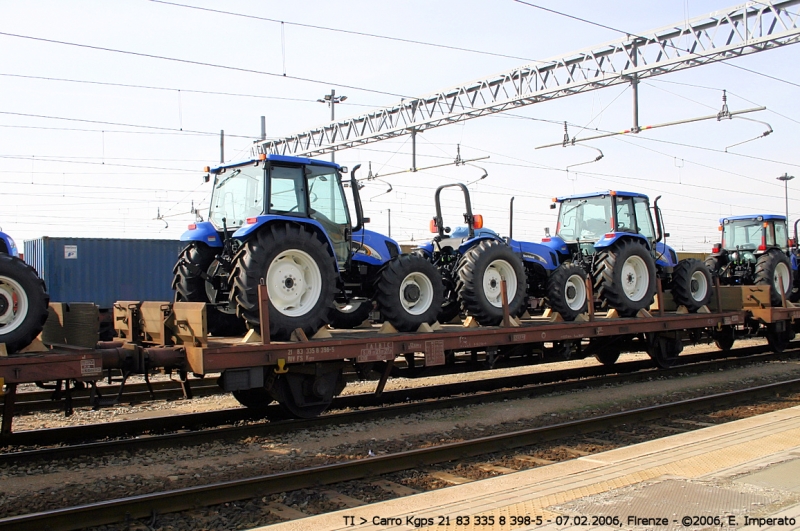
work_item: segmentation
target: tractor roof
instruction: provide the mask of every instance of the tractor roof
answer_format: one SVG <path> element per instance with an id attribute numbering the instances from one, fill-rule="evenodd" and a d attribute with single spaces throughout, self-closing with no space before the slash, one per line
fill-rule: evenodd
<path id="1" fill-rule="evenodd" d="M 302 157 L 297 157 L 272 154 L 266 156 L 266 161 L 294 164 L 325 166 L 337 169 L 341 169 L 339 165 L 333 162 L 320 160 L 316 160 Z M 222 170 L 240 166 L 255 164 L 260 161 L 254 159 L 246 161 L 240 161 L 233 163 L 223 165 L 210 169 L 210 173 L 220 173 Z"/>
<path id="2" fill-rule="evenodd" d="M 614 195 L 624 197 L 638 197 L 646 199 L 649 199 L 647 195 L 633 192 L 615 191 L 609 190 L 605 191 L 567 196 L 557 197 L 555 202 L 560 202 L 575 199 L 583 199 L 603 196 Z"/>
<path id="3" fill-rule="evenodd" d="M 727 221 L 770 221 L 774 220 L 781 221 L 786 221 L 786 217 L 784 215 L 766 214 L 756 214 L 752 215 L 746 215 L 732 216 L 720 218 L 720 224 L 723 224 Z"/>

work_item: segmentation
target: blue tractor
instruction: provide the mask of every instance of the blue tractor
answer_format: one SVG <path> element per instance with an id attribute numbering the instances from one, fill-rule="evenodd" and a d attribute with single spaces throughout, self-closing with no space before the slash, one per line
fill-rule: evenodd
<path id="1" fill-rule="evenodd" d="M 468 188 L 463 184 L 457 183 L 439 186 L 435 193 L 436 216 L 431 220 L 430 229 L 436 235 L 433 240 L 419 247 L 415 252 L 433 264 L 440 271 L 444 285 L 444 301 L 439 314 L 439 321 L 446 323 L 462 313 L 472 316 L 483 326 L 494 326 L 500 324 L 503 318 L 503 301 L 502 282 L 506 281 L 506 298 L 511 316 L 524 312 L 527 298 L 525 270 L 520 256 L 494 231 L 483 228 L 483 217 L 473 213 Z M 464 218 L 466 225 L 452 230 L 443 221 L 440 195 L 443 190 L 450 187 L 459 187 L 463 193 L 466 207 Z"/>
<path id="2" fill-rule="evenodd" d="M 13 354 L 29 345 L 41 332 L 48 315 L 49 296 L 46 292 L 45 283 L 37 274 L 34 268 L 25 263 L 19 256 L 15 241 L 4 232 L 0 231 L 0 344 L 4 344 L 8 354 Z"/>
<path id="3" fill-rule="evenodd" d="M 796 253 L 790 253 L 787 231 L 787 221 L 784 215 L 760 214 L 725 217 L 720 219 L 721 242 L 714 245 L 712 252 L 706 260 L 706 264 L 722 285 L 765 285 L 770 287 L 770 301 L 773 306 L 781 306 L 784 299 L 794 301 L 800 299 L 793 277 L 798 270 Z"/>
<path id="4" fill-rule="evenodd" d="M 648 197 L 644 194 L 616 191 L 601 192 L 556 198 L 551 208 L 560 207 L 555 235 L 542 239 L 542 243 L 549 251 L 543 254 L 537 245 L 534 277 L 546 278 L 546 292 L 549 305 L 568 319 L 586 311 L 588 278 L 597 301 L 602 306 L 614 309 L 622 316 L 632 316 L 653 304 L 657 278 L 661 279 L 664 289 L 671 290 L 675 303 L 693 313 L 709 303 L 712 288 L 710 271 L 699 259 L 677 260 L 677 253 L 662 241 L 667 236 L 662 229 L 661 216 L 656 197 L 653 207 L 656 222 L 654 227 Z M 525 244 L 520 247 L 525 253 Z"/>

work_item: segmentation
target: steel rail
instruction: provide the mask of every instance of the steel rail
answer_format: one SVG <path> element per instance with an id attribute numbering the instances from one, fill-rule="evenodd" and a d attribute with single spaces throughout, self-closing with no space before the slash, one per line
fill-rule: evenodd
<path id="1" fill-rule="evenodd" d="M 612 428 L 623 424 L 651 420 L 701 408 L 716 407 L 764 396 L 800 390 L 800 378 L 792 380 L 616 413 L 453 443 L 392 454 L 280 473 L 99 502 L 80 506 L 4 518 L 0 520 L 0 529 L 10 530 L 48 529 L 52 531 L 66 531 L 118 522 L 128 518 L 144 518 L 160 513 L 175 512 L 283 492 L 349 481 L 498 452 L 529 446 L 551 440 Z"/>
<path id="2" fill-rule="evenodd" d="M 497 380 L 485 382 L 495 385 L 475 388 L 473 384 L 480 384 L 484 382 L 465 382 L 457 384 L 449 384 L 447 393 L 433 393 L 423 398 L 416 396 L 408 397 L 407 390 L 396 391 L 391 398 L 393 406 L 340 413 L 311 419 L 301 419 L 240 426 L 228 426 L 197 431 L 172 433 L 134 439 L 122 439 L 14 452 L 0 453 L 0 464 L 15 465 L 37 461 L 49 461 L 93 455 L 110 454 L 122 451 L 128 452 L 184 444 L 195 445 L 210 442 L 255 436 L 292 433 L 297 431 L 423 413 L 427 411 L 539 396 L 551 393 L 639 382 L 652 379 L 653 371 L 608 375 L 598 374 L 594 377 L 588 376 L 543 384 L 522 383 L 524 376 L 499 380 L 505 383 L 497 385 Z M 783 354 L 766 354 L 756 358 L 729 358 L 721 361 L 705 360 L 656 372 L 662 376 L 674 375 L 691 367 L 695 372 L 715 371 L 720 369 L 784 358 Z M 514 389 L 503 389 L 518 385 L 524 386 Z M 462 393 L 472 393 L 467 395 L 455 396 Z M 417 402 L 403 403 L 410 399 Z M 357 406 L 341 406 L 348 409 Z M 441 398 L 446 394 L 452 395 L 447 398 Z M 430 391 L 438 388 L 423 388 Z"/>

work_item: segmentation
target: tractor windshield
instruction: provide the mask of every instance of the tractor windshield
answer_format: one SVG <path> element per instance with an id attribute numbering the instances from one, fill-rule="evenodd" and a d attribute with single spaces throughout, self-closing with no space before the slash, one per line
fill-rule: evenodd
<path id="1" fill-rule="evenodd" d="M 256 216 L 264 212 L 264 168 L 254 165 L 246 165 L 233 168 L 229 168 L 223 173 L 217 174 L 211 202 L 210 219 L 215 226 L 222 227 L 224 222 L 230 228 L 237 228 L 242 226 L 247 218 Z"/>
<path id="2" fill-rule="evenodd" d="M 605 233 L 612 231 L 610 221 L 612 214 L 612 196 L 596 196 L 598 197 L 567 199 L 561 202 L 556 234 L 566 241 L 580 241 L 600 240 Z"/>

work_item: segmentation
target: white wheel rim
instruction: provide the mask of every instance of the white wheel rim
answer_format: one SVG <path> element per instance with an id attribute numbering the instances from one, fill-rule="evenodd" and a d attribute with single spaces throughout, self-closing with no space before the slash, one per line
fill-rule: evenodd
<path id="1" fill-rule="evenodd" d="M 18 282 L 10 277 L 0 276 L 0 297 L 6 301 L 5 307 L 0 314 L 0 337 L 13 331 L 21 325 L 28 313 L 29 303 L 26 292 Z"/>
<path id="2" fill-rule="evenodd" d="M 644 297 L 648 289 L 650 280 L 647 265 L 641 257 L 637 256 L 631 256 L 623 263 L 621 274 L 621 280 L 624 292 L 628 299 L 632 301 L 639 301 Z"/>
<path id="3" fill-rule="evenodd" d="M 502 280 L 506 281 L 508 303 L 510 303 L 513 295 L 517 290 L 517 280 L 515 271 L 511 264 L 504 260 L 494 260 L 486 270 L 483 279 L 483 289 L 485 296 L 489 303 L 498 308 L 502 308 Z"/>
<path id="4" fill-rule="evenodd" d="M 788 295 L 790 292 L 790 281 L 791 277 L 789 269 L 785 263 L 778 263 L 775 268 L 774 273 L 774 277 L 773 281 L 776 289 L 779 293 L 781 290 L 781 285 L 779 279 L 783 281 L 783 291 Z"/>
<path id="5" fill-rule="evenodd" d="M 564 293 L 564 299 L 571 310 L 581 310 L 586 301 L 586 286 L 583 278 L 579 275 L 575 274 L 570 276 L 566 281 Z M 571 291 L 574 293 L 570 296 Z"/>
<path id="6" fill-rule="evenodd" d="M 420 315 L 426 312 L 431 306 L 433 299 L 433 285 L 429 277 L 423 273 L 415 272 L 406 276 L 401 283 L 399 291 L 399 297 L 404 310 L 411 315 Z"/>
<path id="7" fill-rule="evenodd" d="M 690 290 L 693 300 L 698 301 L 703 301 L 708 292 L 708 282 L 705 274 L 701 271 L 695 271 L 690 278 Z"/>
<path id="8" fill-rule="evenodd" d="M 290 317 L 297 317 L 305 315 L 316 305 L 321 293 L 322 276 L 318 265 L 308 253 L 295 249 L 291 249 L 279 254 L 272 262 L 268 268 L 266 282 L 271 303 L 280 313 Z"/>

